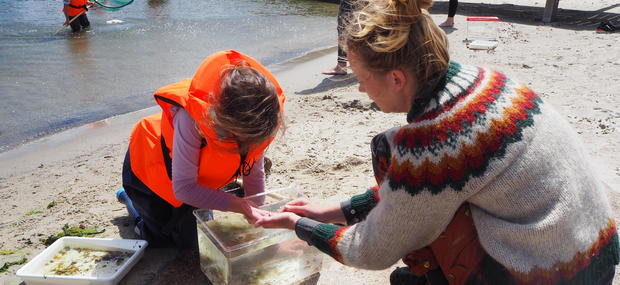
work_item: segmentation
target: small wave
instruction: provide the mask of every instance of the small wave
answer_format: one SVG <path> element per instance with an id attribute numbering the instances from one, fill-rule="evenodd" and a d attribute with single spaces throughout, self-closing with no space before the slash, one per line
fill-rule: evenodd
<path id="1" fill-rule="evenodd" d="M 122 20 L 117 19 L 114 19 L 106 21 L 106 24 L 120 24 L 125 22 Z"/>

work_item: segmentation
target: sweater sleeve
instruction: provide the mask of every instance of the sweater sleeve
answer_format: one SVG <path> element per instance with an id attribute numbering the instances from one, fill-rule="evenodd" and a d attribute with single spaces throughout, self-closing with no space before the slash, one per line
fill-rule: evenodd
<path id="1" fill-rule="evenodd" d="M 428 245 L 439 236 L 449 223 L 455 212 L 450 209 L 457 209 L 461 202 L 457 201 L 446 201 L 446 207 L 431 207 L 428 199 L 414 199 L 405 197 L 408 193 L 401 191 L 396 195 L 384 195 L 379 203 L 369 213 L 366 219 L 351 226 L 342 226 L 317 222 L 313 220 L 305 218 L 298 220 L 295 230 L 299 238 L 314 246 L 343 264 L 359 268 L 375 270 L 384 269 L 390 266 L 409 253 L 413 251 Z M 380 191 L 392 191 L 383 187 Z"/>
<path id="2" fill-rule="evenodd" d="M 194 126 L 195 122 L 187 112 L 180 107 L 173 118 L 174 132 L 172 162 L 172 181 L 175 198 L 194 207 L 228 211 L 230 206 L 231 195 L 197 183 L 200 152 L 200 147 L 202 138 Z"/>
<path id="3" fill-rule="evenodd" d="M 296 232 L 299 237 L 331 256 L 339 262 L 354 267 L 374 270 L 387 268 L 409 253 L 413 251 L 428 245 L 439 236 L 449 223 L 458 207 L 466 200 L 469 194 L 464 192 L 447 191 L 437 194 L 426 191 L 413 192 L 405 187 L 392 187 L 394 182 L 388 174 L 381 172 L 374 175 L 381 175 L 376 179 L 380 182 L 378 193 L 381 198 L 368 213 L 365 219 L 351 226 L 343 226 L 321 223 L 303 218 L 296 223 Z"/>
<path id="4" fill-rule="evenodd" d="M 378 187 L 373 187 L 364 193 L 357 195 L 353 196 L 352 198 L 341 203 L 341 208 L 346 220 L 348 225 L 351 225 L 357 223 L 362 220 L 364 220 L 369 213 L 376 205 L 379 199 L 378 194 Z"/>

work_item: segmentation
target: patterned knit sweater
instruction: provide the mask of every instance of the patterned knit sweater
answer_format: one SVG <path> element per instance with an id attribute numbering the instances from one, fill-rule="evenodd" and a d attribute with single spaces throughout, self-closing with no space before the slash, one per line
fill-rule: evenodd
<path id="1" fill-rule="evenodd" d="M 298 236 L 344 264 L 365 269 L 385 269 L 409 253 L 428 245 L 442 233 L 461 204 L 469 203 L 481 244 L 494 263 L 493 268 L 486 268 L 486 279 L 495 284 L 554 284 L 558 283 L 591 284 L 618 262 L 618 238 L 604 184 L 597 178 L 586 152 L 575 132 L 557 112 L 526 86 L 513 82 L 501 73 L 487 69 L 461 65 L 452 62 L 444 79 L 435 90 L 432 101 L 422 110 L 408 114 L 408 125 L 389 129 L 372 139 L 372 153 L 378 189 L 354 197 L 343 206 L 350 226 L 342 226 L 321 223 L 305 218 L 300 219 L 295 227 Z"/>

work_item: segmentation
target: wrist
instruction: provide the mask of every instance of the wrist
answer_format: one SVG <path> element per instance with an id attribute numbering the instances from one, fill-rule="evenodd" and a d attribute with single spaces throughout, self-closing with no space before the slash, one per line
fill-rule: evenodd
<path id="1" fill-rule="evenodd" d="M 316 219 L 319 221 L 325 221 L 325 223 L 341 223 L 346 222 L 341 206 L 337 204 L 330 207 L 324 211 L 321 215 L 321 219 Z"/>
<path id="2" fill-rule="evenodd" d="M 245 210 L 245 205 L 248 202 L 243 199 L 235 196 L 232 196 L 230 201 L 229 210 L 230 211 L 243 214 L 245 213 L 244 208 Z"/>
<path id="3" fill-rule="evenodd" d="M 295 214 L 292 214 L 290 218 L 290 222 L 288 226 L 288 229 L 295 230 L 296 228 L 297 223 L 301 218 L 301 217 Z"/>

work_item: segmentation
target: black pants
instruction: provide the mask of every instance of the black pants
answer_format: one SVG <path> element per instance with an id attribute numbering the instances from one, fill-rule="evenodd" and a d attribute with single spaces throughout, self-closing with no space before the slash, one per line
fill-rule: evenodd
<path id="1" fill-rule="evenodd" d="M 71 28 L 73 32 L 78 32 L 82 29 L 80 28 L 86 28 L 90 26 L 89 20 L 88 19 L 86 13 L 83 13 L 75 20 L 70 24 Z M 73 17 L 71 17 L 71 19 L 72 21 Z"/>
<path id="2" fill-rule="evenodd" d="M 445 277 L 442 271 L 438 268 L 430 271 L 422 276 L 418 276 L 412 273 L 408 267 L 399 267 L 392 272 L 390 276 L 390 284 L 393 285 L 448 285 L 449 283 Z"/>
<path id="3" fill-rule="evenodd" d="M 458 0 L 450 0 L 449 3 L 448 17 L 454 17 L 456 13 L 458 5 Z"/>
<path id="4" fill-rule="evenodd" d="M 177 208 L 175 208 L 152 191 L 141 181 L 135 176 L 131 169 L 129 151 L 127 151 L 124 162 L 122 174 L 123 186 L 127 194 L 132 200 L 134 206 L 144 222 L 144 226 L 141 229 L 141 238 L 149 241 L 149 247 L 174 247 L 184 249 L 198 248 L 197 237 L 196 219 L 193 214 L 194 207 L 184 204 Z"/>
<path id="5" fill-rule="evenodd" d="M 352 7 L 350 2 L 348 2 L 353 0 L 340 0 L 338 15 L 337 21 L 338 25 L 337 29 L 338 33 L 338 63 L 347 63 L 347 58 L 346 53 L 342 47 L 343 45 L 340 43 L 343 39 L 344 31 L 347 25 L 348 19 L 349 19 L 352 11 Z"/>

